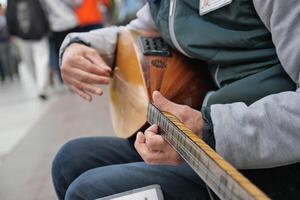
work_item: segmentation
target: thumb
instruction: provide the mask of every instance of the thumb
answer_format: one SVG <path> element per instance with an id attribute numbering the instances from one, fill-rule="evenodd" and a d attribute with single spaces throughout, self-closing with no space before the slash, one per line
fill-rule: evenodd
<path id="1" fill-rule="evenodd" d="M 179 105 L 175 103 L 170 101 L 163 96 L 159 91 L 154 91 L 152 95 L 153 103 L 160 111 L 165 111 L 170 113 L 174 113 L 174 108 L 176 111 L 176 109 L 178 106 Z"/>
<path id="2" fill-rule="evenodd" d="M 136 138 L 136 143 L 139 144 L 145 143 L 146 140 L 144 134 L 142 132 L 138 132 Z"/>

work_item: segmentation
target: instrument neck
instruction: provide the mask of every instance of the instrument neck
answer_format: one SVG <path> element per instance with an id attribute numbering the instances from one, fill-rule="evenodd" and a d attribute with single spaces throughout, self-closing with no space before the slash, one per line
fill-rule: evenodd
<path id="1" fill-rule="evenodd" d="M 160 133 L 164 138 L 181 156 L 212 190 L 222 199 L 234 200 L 245 199 L 269 199 L 268 197 L 223 159 L 203 141 L 174 116 L 169 113 L 162 112 L 153 105 L 149 103 L 148 110 L 147 119 L 150 124 L 157 124 L 159 127 Z"/>

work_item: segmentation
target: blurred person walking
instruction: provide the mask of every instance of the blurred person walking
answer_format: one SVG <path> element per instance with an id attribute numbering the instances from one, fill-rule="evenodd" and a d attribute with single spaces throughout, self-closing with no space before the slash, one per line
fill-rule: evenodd
<path id="1" fill-rule="evenodd" d="M 38 95 L 41 100 L 46 100 L 47 98 L 48 77 L 49 71 L 49 49 L 48 36 L 49 28 L 48 21 L 43 8 L 40 1 L 34 0 L 9 0 L 7 3 L 7 19 L 9 32 L 16 37 L 20 38 L 20 50 L 22 58 L 24 62 L 28 69 L 32 69 L 33 74 L 36 81 Z"/>
<path id="2" fill-rule="evenodd" d="M 85 32 L 93 30 L 100 28 L 102 28 L 104 23 L 104 18 L 100 8 L 101 5 L 108 7 L 110 6 L 110 0 L 82 0 L 81 4 L 80 4 L 74 8 L 74 10 L 76 14 L 77 20 L 79 24 L 79 29 L 78 27 L 77 32 Z"/>
<path id="3" fill-rule="evenodd" d="M 68 33 L 72 32 L 76 32 L 79 25 L 74 10 L 74 8 L 81 5 L 81 0 L 40 0 L 46 11 L 49 23 L 50 31 L 50 35 L 49 39 L 50 45 L 50 68 L 51 66 L 50 82 L 53 82 L 53 72 L 56 72 L 58 76 L 60 81 L 62 82 L 62 77 L 61 79 L 59 64 L 58 60 L 59 50 L 63 40 Z"/>
<path id="4" fill-rule="evenodd" d="M 50 39 L 50 65 L 53 70 L 57 72 L 60 80 L 62 81 L 60 74 L 60 70 L 58 62 L 59 49 L 66 35 L 72 32 L 83 32 L 88 31 L 99 28 L 103 27 L 103 17 L 101 12 L 99 8 L 101 4 L 102 5 L 109 6 L 109 0 L 41 0 L 45 8 L 49 21 L 50 28 L 51 32 Z M 54 80 L 50 78 L 50 83 Z"/>
<path id="5" fill-rule="evenodd" d="M 124 0 L 120 1 L 116 1 L 117 6 L 116 6 L 118 10 L 117 11 L 117 24 L 120 25 L 125 25 L 127 24 L 136 17 L 136 15 L 137 11 L 143 7 L 146 3 L 146 0 Z"/>
<path id="6" fill-rule="evenodd" d="M 10 37 L 7 28 L 6 20 L 5 15 L 5 9 L 1 3 L 0 5 L 0 74 L 1 82 L 4 82 L 6 78 L 7 74 L 12 80 L 13 76 L 12 72 L 10 69 L 9 62 L 10 42 Z"/>

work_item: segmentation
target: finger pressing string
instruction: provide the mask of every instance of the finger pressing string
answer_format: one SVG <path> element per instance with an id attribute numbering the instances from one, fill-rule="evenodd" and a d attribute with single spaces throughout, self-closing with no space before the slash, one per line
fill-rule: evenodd
<path id="1" fill-rule="evenodd" d="M 173 113 L 174 110 L 177 110 L 175 109 L 173 109 L 178 107 L 178 104 L 175 103 L 170 101 L 163 96 L 159 91 L 154 91 L 152 95 L 154 104 L 159 110 L 168 112 Z"/>

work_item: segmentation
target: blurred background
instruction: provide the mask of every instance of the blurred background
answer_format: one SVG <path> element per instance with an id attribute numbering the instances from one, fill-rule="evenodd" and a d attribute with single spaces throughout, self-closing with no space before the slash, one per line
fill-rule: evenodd
<path id="1" fill-rule="evenodd" d="M 58 62 L 58 51 L 63 38 L 70 32 L 82 32 L 112 25 L 123 25 L 135 17 L 136 11 L 146 2 L 143 0 L 9 0 L 0 0 L 0 200 L 44 200 L 57 199 L 54 192 L 51 181 L 51 163 L 56 153 L 62 145 L 71 139 L 86 136 L 114 135 L 109 116 L 108 88 L 104 86 L 104 96 L 95 98 L 92 103 L 86 103 L 74 94 L 64 85 L 60 75 L 60 70 Z"/>

